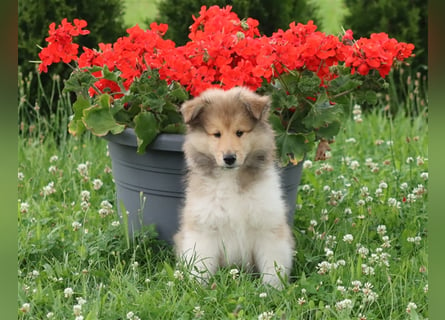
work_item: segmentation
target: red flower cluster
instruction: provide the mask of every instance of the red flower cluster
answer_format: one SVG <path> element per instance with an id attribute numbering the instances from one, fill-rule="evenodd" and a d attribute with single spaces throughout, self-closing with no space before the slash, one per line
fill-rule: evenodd
<path id="1" fill-rule="evenodd" d="M 107 79 L 101 79 L 94 85 L 103 92 L 107 88 L 112 92 L 119 92 L 123 89 L 127 90 L 130 86 L 134 79 L 140 77 L 143 72 L 149 68 L 156 69 L 160 68 L 164 62 L 163 56 L 168 56 L 168 52 L 176 46 L 172 40 L 164 40 L 162 37 L 168 29 L 167 24 L 160 24 L 152 23 L 149 30 L 143 30 L 138 25 L 127 30 L 128 36 L 119 38 L 114 44 L 99 44 L 100 51 L 93 50 L 84 47 L 84 52 L 79 56 L 78 64 L 80 68 L 96 66 L 107 66 L 109 71 L 120 70 L 120 76 L 123 80 L 124 88 L 120 88 L 114 81 Z M 97 71 L 92 74 L 98 78 L 104 77 L 103 71 Z"/>
<path id="2" fill-rule="evenodd" d="M 49 27 L 49 36 L 45 40 L 49 43 L 47 47 L 43 48 L 39 54 L 39 57 L 42 62 L 39 66 L 39 72 L 48 72 L 47 66 L 61 61 L 68 63 L 73 60 L 77 60 L 78 48 L 77 44 L 72 43 L 72 37 L 80 35 L 85 35 L 91 33 L 87 30 L 82 30 L 87 24 L 85 20 L 74 19 L 74 26 L 65 18 L 57 28 L 55 23 L 51 23 Z"/>
<path id="3" fill-rule="evenodd" d="M 291 23 L 289 29 L 285 31 L 280 30 L 272 35 L 271 42 L 276 56 L 274 66 L 278 73 L 280 74 L 289 70 L 302 70 L 306 69 L 312 71 L 318 75 L 322 81 L 331 79 L 336 76 L 330 72 L 330 67 L 345 59 L 343 50 L 344 45 L 337 37 L 316 31 L 317 26 L 313 24 L 313 21 L 309 21 L 307 25 Z"/>
<path id="4" fill-rule="evenodd" d="M 380 76 L 384 78 L 390 71 L 394 61 L 397 60 L 402 61 L 411 56 L 414 49 L 414 45 L 401 42 L 400 43 L 395 39 L 389 38 L 386 33 L 379 33 L 375 34 L 371 34 L 370 38 L 361 38 L 352 46 L 345 46 L 345 56 L 346 54 L 345 64 L 347 67 L 351 67 L 351 73 L 354 74 L 356 70 L 360 75 L 367 75 L 371 69 L 378 70 Z"/>
<path id="5" fill-rule="evenodd" d="M 317 74 L 324 83 L 336 77 L 335 73 L 331 72 L 330 67 L 342 63 L 351 69 L 351 73 L 366 75 L 373 69 L 378 70 L 381 77 L 386 77 L 396 59 L 401 61 L 411 56 L 414 48 L 412 44 L 401 43 L 384 33 L 372 34 L 370 38 L 362 38 L 354 42 L 351 29 L 347 31 L 341 40 L 335 36 L 316 31 L 316 27 L 311 20 L 307 25 L 291 23 L 288 30 L 280 30 L 269 37 L 260 35 L 257 19 L 240 20 L 230 7 L 221 8 L 214 6 L 207 8 L 203 6 L 198 17 L 194 17 L 194 22 L 190 28 L 190 41 L 183 46 L 176 47 L 173 42 L 162 38 L 167 30 L 168 25 L 152 23 L 149 30 L 143 30 L 137 26 L 127 30 L 128 36 L 119 38 L 114 44 L 99 44 L 99 51 L 83 47 L 84 52 L 78 58 L 78 67 L 107 66 L 110 71 L 119 71 L 123 84 L 123 88 L 110 79 L 105 79 L 102 70 L 93 74 L 99 79 L 94 86 L 101 91 L 108 90 L 120 96 L 123 90 L 127 90 L 133 81 L 149 68 L 158 70 L 161 79 L 180 82 L 194 97 L 209 87 L 221 87 L 227 89 L 237 86 L 245 86 L 255 90 L 259 88 L 265 79 L 268 83 L 279 75 L 293 70 L 297 71 L 310 70 Z M 47 72 L 47 66 L 62 60 L 67 63 L 77 59 L 78 45 L 72 43 L 72 37 L 90 32 L 82 29 L 87 23 L 82 20 L 74 20 L 74 27 L 64 19 L 56 30 L 54 23 L 50 25 L 50 36 L 46 39 L 50 44 L 38 54 L 42 62 L 39 67 L 40 72 Z"/>
<path id="6" fill-rule="evenodd" d="M 215 86 L 229 89 L 235 86 L 246 86 L 256 90 L 261 84 L 261 73 L 254 73 L 254 69 L 258 65 L 256 58 L 260 54 L 261 44 L 255 36 L 260 37 L 257 20 L 249 18 L 245 21 L 241 21 L 235 13 L 231 11 L 231 7 L 221 8 L 213 6 L 207 10 L 203 5 L 199 17 L 194 19 L 189 36 L 191 40 L 186 45 L 177 48 L 173 55 L 165 57 L 166 63 L 160 70 L 161 77 L 180 82 L 194 97 L 205 89 Z"/>

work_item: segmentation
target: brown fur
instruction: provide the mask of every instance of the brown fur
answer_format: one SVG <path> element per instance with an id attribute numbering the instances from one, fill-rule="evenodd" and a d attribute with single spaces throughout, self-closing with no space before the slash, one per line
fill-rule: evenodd
<path id="1" fill-rule="evenodd" d="M 206 91 L 203 95 L 183 104 L 181 109 L 186 123 L 189 127 L 189 134 L 193 136 L 185 145 L 185 152 L 191 166 L 207 174 L 212 174 L 217 170 L 225 168 L 224 156 L 232 154 L 236 156 L 235 168 L 239 169 L 238 180 L 239 185 L 243 188 L 250 184 L 258 174 L 261 168 L 273 162 L 275 146 L 272 131 L 267 121 L 270 99 L 266 96 L 260 96 L 244 88 L 235 88 L 228 91 L 216 89 Z M 242 136 L 237 136 L 237 132 L 242 132 Z M 218 132 L 221 137 L 214 137 Z"/>

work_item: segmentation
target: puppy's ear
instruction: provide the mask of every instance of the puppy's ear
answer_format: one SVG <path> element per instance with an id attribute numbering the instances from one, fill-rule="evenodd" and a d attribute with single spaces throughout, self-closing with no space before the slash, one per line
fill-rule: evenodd
<path id="1" fill-rule="evenodd" d="M 247 110 L 254 118 L 258 120 L 267 119 L 267 115 L 269 111 L 271 103 L 271 100 L 269 96 L 261 96 L 255 93 L 248 91 L 250 92 L 245 92 L 240 96 Z"/>
<path id="2" fill-rule="evenodd" d="M 184 119 L 185 124 L 189 124 L 192 120 L 196 119 L 199 114 L 202 110 L 204 106 L 205 105 L 203 99 L 199 97 L 190 100 L 183 103 L 180 110 Z"/>

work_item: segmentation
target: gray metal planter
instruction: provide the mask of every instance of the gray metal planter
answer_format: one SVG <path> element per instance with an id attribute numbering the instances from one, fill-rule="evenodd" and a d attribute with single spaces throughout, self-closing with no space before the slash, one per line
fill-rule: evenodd
<path id="1" fill-rule="evenodd" d="M 128 218 L 130 236 L 142 227 L 141 225 L 155 224 L 160 238 L 170 243 L 177 230 L 179 213 L 184 196 L 184 179 L 186 172 L 184 156 L 182 150 L 184 136 L 175 134 L 161 134 L 156 139 L 147 149 L 146 153 L 142 155 L 136 153 L 137 142 L 134 130 L 126 129 L 123 133 L 116 135 L 108 135 L 104 138 L 108 141 L 109 152 L 112 162 L 112 169 L 116 187 L 118 212 L 122 215 L 119 204 L 121 200 L 129 213 Z M 302 170 L 302 162 L 298 165 L 287 167 L 281 170 L 282 184 L 289 210 L 288 215 L 289 225 L 293 224 L 294 215 L 296 203 L 297 189 L 300 182 Z M 145 203 L 140 202 L 145 196 Z"/>

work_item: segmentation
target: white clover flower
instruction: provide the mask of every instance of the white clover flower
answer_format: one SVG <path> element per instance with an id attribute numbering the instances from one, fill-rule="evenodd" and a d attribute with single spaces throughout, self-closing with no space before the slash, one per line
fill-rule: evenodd
<path id="1" fill-rule="evenodd" d="M 82 201 L 80 207 L 81 205 L 81 209 L 84 211 L 85 211 L 90 207 L 90 203 L 86 201 Z"/>
<path id="2" fill-rule="evenodd" d="M 413 162 L 414 162 L 414 161 L 413 157 L 409 157 L 406 159 L 406 163 L 409 164 Z"/>
<path id="3" fill-rule="evenodd" d="M 18 172 L 18 180 L 20 181 L 24 181 L 22 180 L 26 177 L 25 176 L 22 172 Z"/>
<path id="4" fill-rule="evenodd" d="M 383 189 L 387 189 L 388 187 L 388 186 L 386 182 L 382 182 L 379 184 L 379 188 Z"/>
<path id="5" fill-rule="evenodd" d="M 29 209 L 30 206 L 29 205 L 27 202 L 22 202 L 20 205 L 20 212 L 23 213 L 27 213 Z"/>
<path id="6" fill-rule="evenodd" d="M 86 163 L 82 163 L 77 166 L 77 170 L 82 177 L 88 177 L 88 167 Z"/>
<path id="7" fill-rule="evenodd" d="M 355 280 L 351 282 L 353 286 L 352 291 L 355 292 L 359 292 L 362 285 L 362 284 L 359 280 Z"/>
<path id="8" fill-rule="evenodd" d="M 400 187 L 402 190 L 406 190 L 408 187 L 408 183 L 404 182 L 405 183 L 401 183 Z"/>
<path id="9" fill-rule="evenodd" d="M 35 270 L 34 269 L 31 273 L 31 275 L 33 278 L 37 278 L 40 274 L 39 271 Z"/>
<path id="10" fill-rule="evenodd" d="M 428 180 L 428 172 L 422 172 L 420 175 L 420 177 L 424 180 Z"/>
<path id="11" fill-rule="evenodd" d="M 387 225 L 378 225 L 377 228 L 377 233 L 381 235 L 381 236 L 385 235 L 387 231 L 386 226 Z"/>
<path id="12" fill-rule="evenodd" d="M 377 188 L 375 192 L 375 196 L 377 197 L 381 197 L 383 194 L 383 190 L 381 188 Z"/>
<path id="13" fill-rule="evenodd" d="M 428 289 L 428 284 L 426 284 L 423 289 L 423 290 L 425 294 L 428 293 L 429 287 Z"/>
<path id="14" fill-rule="evenodd" d="M 90 199 L 90 192 L 86 190 L 82 190 L 80 194 L 81 196 L 81 200 L 84 201 L 89 201 Z"/>
<path id="15" fill-rule="evenodd" d="M 80 297 L 77 297 L 76 299 L 79 305 L 83 305 L 87 302 L 84 298 Z"/>
<path id="16" fill-rule="evenodd" d="M 303 163 L 303 168 L 306 169 L 312 168 L 313 163 L 311 163 L 313 162 L 309 160 L 305 160 Z"/>
<path id="17" fill-rule="evenodd" d="M 369 253 L 369 249 L 365 247 L 360 245 L 357 250 L 357 253 L 363 258 L 365 258 Z"/>
<path id="18" fill-rule="evenodd" d="M 348 299 L 344 299 L 336 303 L 335 306 L 338 311 L 347 310 L 351 310 L 353 306 L 353 304 L 352 300 Z"/>
<path id="19" fill-rule="evenodd" d="M 202 308 L 199 306 L 195 306 L 193 310 L 193 314 L 194 313 L 196 318 L 199 318 L 203 316 L 204 315 L 204 311 L 200 309 Z"/>
<path id="20" fill-rule="evenodd" d="M 416 162 L 418 166 L 419 166 L 423 165 L 425 160 L 424 159 L 423 157 L 417 156 L 416 158 Z"/>
<path id="21" fill-rule="evenodd" d="M 314 227 L 317 226 L 318 222 L 317 221 L 313 219 L 314 220 L 310 220 L 310 226 Z"/>
<path id="22" fill-rule="evenodd" d="M 258 320 L 268 320 L 272 319 L 273 315 L 274 317 L 274 312 L 272 311 L 262 312 L 258 317 Z"/>
<path id="23" fill-rule="evenodd" d="M 346 265 L 346 261 L 342 259 L 339 260 L 333 265 L 335 269 L 336 269 L 341 266 L 345 266 Z"/>
<path id="24" fill-rule="evenodd" d="M 300 297 L 297 299 L 297 303 L 300 305 L 302 305 L 306 303 L 306 301 L 304 297 Z"/>
<path id="25" fill-rule="evenodd" d="M 302 190 L 306 192 L 310 191 L 311 188 L 310 185 L 306 184 L 302 186 Z"/>
<path id="26" fill-rule="evenodd" d="M 417 237 L 409 237 L 408 236 L 407 241 L 413 243 L 417 245 L 419 245 L 421 241 L 421 237 L 419 236 L 415 236 Z"/>
<path id="27" fill-rule="evenodd" d="M 44 196 L 50 195 L 56 192 L 55 188 L 54 187 L 54 182 L 52 181 L 48 183 L 48 185 L 43 187 L 42 190 L 41 194 Z"/>
<path id="28" fill-rule="evenodd" d="M 391 146 L 395 143 L 391 140 L 387 140 L 389 141 L 386 141 L 387 146 Z"/>
<path id="29" fill-rule="evenodd" d="M 84 317 L 81 315 L 77 316 L 76 315 L 75 320 L 84 320 Z"/>
<path id="30" fill-rule="evenodd" d="M 323 191 L 328 191 L 328 193 L 331 189 L 330 186 L 326 185 L 323 187 Z"/>
<path id="31" fill-rule="evenodd" d="M 325 243 L 327 247 L 331 247 L 332 248 L 337 244 L 336 237 L 336 236 L 331 235 L 327 235 L 326 237 L 326 241 Z"/>
<path id="32" fill-rule="evenodd" d="M 80 229 L 82 225 L 80 222 L 74 221 L 72 224 L 73 231 L 76 231 Z"/>
<path id="33" fill-rule="evenodd" d="M 48 312 L 46 316 L 49 320 L 50 319 L 54 317 L 54 313 L 52 312 Z"/>
<path id="34" fill-rule="evenodd" d="M 401 205 L 400 201 L 398 201 L 394 198 L 389 198 L 388 200 L 388 204 L 390 207 L 394 207 L 399 208 L 401 207 Z"/>
<path id="35" fill-rule="evenodd" d="M 366 200 L 361 199 L 356 202 L 357 206 L 364 206 L 366 202 L 364 201 Z"/>
<path id="36" fill-rule="evenodd" d="M 409 302 L 406 309 L 406 313 L 410 314 L 412 311 L 417 309 L 417 305 L 413 302 Z"/>
<path id="37" fill-rule="evenodd" d="M 99 179 L 94 179 L 93 182 L 93 187 L 95 190 L 99 190 L 103 185 L 103 182 Z"/>
<path id="38" fill-rule="evenodd" d="M 119 221 L 115 220 L 117 221 L 112 221 L 111 225 L 114 227 L 116 227 L 120 226 L 120 221 Z"/>
<path id="39" fill-rule="evenodd" d="M 384 143 L 384 140 L 380 139 L 376 139 L 378 140 L 375 140 L 374 144 L 375 142 L 375 145 L 380 145 Z"/>
<path id="40" fill-rule="evenodd" d="M 134 312 L 131 311 L 127 313 L 126 318 L 129 319 L 133 319 L 134 315 Z"/>
<path id="41" fill-rule="evenodd" d="M 54 174 L 57 172 L 57 167 L 53 165 L 49 167 L 48 170 L 49 173 Z"/>
<path id="42" fill-rule="evenodd" d="M 260 298 L 266 298 L 267 297 L 267 293 L 265 292 L 261 292 L 259 295 Z"/>
<path id="43" fill-rule="evenodd" d="M 344 213 L 347 215 L 351 215 L 352 213 L 352 212 L 351 208 L 345 208 Z"/>
<path id="44" fill-rule="evenodd" d="M 318 264 L 316 268 L 318 270 L 317 273 L 321 275 L 323 275 L 327 273 L 331 270 L 332 266 L 332 264 L 327 261 L 323 261 L 319 263 Z"/>
<path id="45" fill-rule="evenodd" d="M 352 162 L 351 160 L 349 167 L 353 170 L 357 169 L 360 165 L 358 161 L 357 160 L 353 160 Z"/>
<path id="46" fill-rule="evenodd" d="M 175 270 L 173 274 L 174 278 L 178 280 L 182 280 L 184 279 L 184 275 L 182 271 L 178 270 Z"/>
<path id="47" fill-rule="evenodd" d="M 229 272 L 232 276 L 233 279 L 236 279 L 239 273 L 239 270 L 234 268 L 235 269 L 231 269 Z"/>
<path id="48" fill-rule="evenodd" d="M 333 257 L 334 253 L 333 251 L 328 248 L 324 248 L 325 254 L 327 258 Z"/>
<path id="49" fill-rule="evenodd" d="M 68 287 L 64 289 L 64 294 L 65 298 L 68 298 L 72 296 L 74 292 L 72 288 L 70 287 Z"/>
<path id="50" fill-rule="evenodd" d="M 375 273 L 375 272 L 374 268 L 365 264 L 363 264 L 361 265 L 362 269 L 362 273 L 366 275 L 374 275 Z"/>
<path id="51" fill-rule="evenodd" d="M 82 306 L 79 304 L 77 304 L 73 306 L 73 312 L 75 316 L 80 316 L 82 311 Z"/>
<path id="52" fill-rule="evenodd" d="M 22 311 L 24 313 L 28 313 L 30 311 L 30 307 L 31 307 L 30 303 L 23 303 L 21 309 L 20 307 L 20 311 Z"/>
<path id="53" fill-rule="evenodd" d="M 51 156 L 49 160 L 50 162 L 51 163 L 59 161 L 58 160 L 58 156 L 56 155 L 52 155 L 54 156 Z"/>
<path id="54" fill-rule="evenodd" d="M 343 286 L 337 286 L 337 290 L 341 292 L 341 293 L 345 293 L 346 292 L 346 288 Z"/>
<path id="55" fill-rule="evenodd" d="M 109 201 L 105 200 L 100 203 L 101 209 L 99 211 L 100 216 L 103 217 L 107 216 L 108 215 L 113 213 L 112 205 Z"/>

